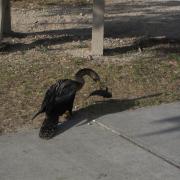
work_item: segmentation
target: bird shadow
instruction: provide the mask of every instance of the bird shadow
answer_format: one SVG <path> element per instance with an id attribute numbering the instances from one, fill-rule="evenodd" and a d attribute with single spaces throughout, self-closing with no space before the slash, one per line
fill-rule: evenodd
<path id="1" fill-rule="evenodd" d="M 139 100 L 157 97 L 161 95 L 161 93 L 157 93 L 152 95 L 144 96 L 132 99 L 111 99 L 103 101 L 98 101 L 94 104 L 92 104 L 84 108 L 78 110 L 74 112 L 72 117 L 68 120 L 62 123 L 58 124 L 56 131 L 55 136 L 57 136 L 74 127 L 75 126 L 82 126 L 89 123 L 93 120 L 108 114 L 111 114 L 124 111 L 138 106 Z"/>

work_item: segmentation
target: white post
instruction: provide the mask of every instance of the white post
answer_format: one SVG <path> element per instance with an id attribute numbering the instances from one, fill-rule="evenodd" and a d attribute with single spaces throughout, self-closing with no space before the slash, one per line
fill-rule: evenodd
<path id="1" fill-rule="evenodd" d="M 104 12 L 105 4 L 104 0 L 93 0 L 93 19 L 92 36 L 92 55 L 99 56 L 103 55 L 104 33 Z"/>

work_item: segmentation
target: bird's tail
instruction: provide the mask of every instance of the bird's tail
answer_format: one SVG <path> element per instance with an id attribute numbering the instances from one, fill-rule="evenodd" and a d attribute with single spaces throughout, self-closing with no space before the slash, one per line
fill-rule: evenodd
<path id="1" fill-rule="evenodd" d="M 31 120 L 33 120 L 41 113 L 43 112 L 40 110 L 36 113 L 35 114 L 34 116 L 33 116 Z"/>

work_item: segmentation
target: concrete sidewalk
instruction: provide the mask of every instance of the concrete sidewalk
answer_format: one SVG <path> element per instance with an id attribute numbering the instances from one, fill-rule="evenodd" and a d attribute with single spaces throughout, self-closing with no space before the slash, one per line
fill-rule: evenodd
<path id="1" fill-rule="evenodd" d="M 151 107 L 105 115 L 98 118 L 89 124 L 77 124 L 52 139 L 48 141 L 39 139 L 37 131 L 28 132 L 6 135 L 0 137 L 0 180 L 86 180 L 97 180 L 101 179 L 110 180 L 179 180 L 180 176 L 180 110 L 180 103 L 173 103 L 164 105 Z"/>

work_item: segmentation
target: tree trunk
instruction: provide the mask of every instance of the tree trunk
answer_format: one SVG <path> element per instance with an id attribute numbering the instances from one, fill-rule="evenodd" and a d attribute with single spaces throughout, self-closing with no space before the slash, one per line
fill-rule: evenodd
<path id="1" fill-rule="evenodd" d="M 0 43 L 1 45 L 3 31 L 3 26 L 2 28 L 3 24 L 2 19 L 3 10 L 2 5 L 3 7 L 2 2 L 4 0 L 0 0 Z"/>
<path id="2" fill-rule="evenodd" d="M 92 55 L 99 56 L 103 55 L 103 49 L 104 33 L 104 12 L 105 4 L 105 0 L 93 0 L 93 19 L 92 36 Z"/>
<path id="3" fill-rule="evenodd" d="M 3 34 L 10 34 L 11 32 L 11 19 L 10 4 L 10 0 L 0 0 L 0 34 L 2 35 L 0 35 L 2 38 Z"/>

